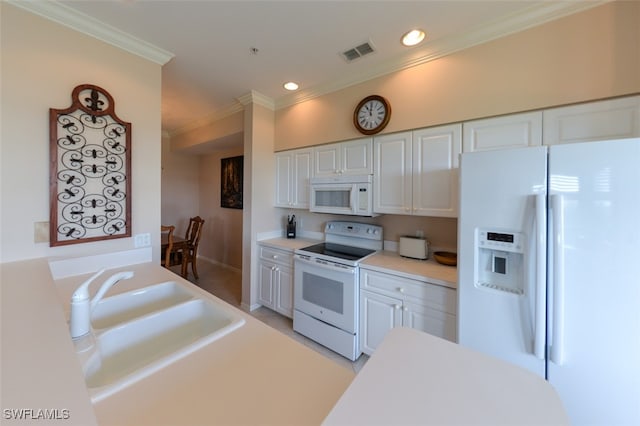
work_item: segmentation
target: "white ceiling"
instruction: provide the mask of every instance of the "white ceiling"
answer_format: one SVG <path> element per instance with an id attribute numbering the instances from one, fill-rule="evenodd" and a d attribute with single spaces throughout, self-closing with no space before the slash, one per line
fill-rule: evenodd
<path id="1" fill-rule="evenodd" d="M 73 0 L 53 3 L 69 12 L 81 12 L 107 24 L 107 31 L 114 28 L 174 54 L 162 69 L 162 129 L 171 133 L 190 128 L 196 123 L 223 115 L 239 107 L 238 99 L 253 90 L 271 99 L 275 108 L 284 106 L 432 59 L 474 44 L 487 41 L 603 2 L 598 0 L 548 1 L 508 0 L 388 1 L 193 1 L 119 0 L 97 1 Z M 369 40 L 377 49 L 375 53 L 348 64 L 339 53 Z M 428 39 L 419 46 L 407 48 L 400 44 L 401 34 L 415 26 L 426 30 Z M 281 85 L 290 79 L 300 83 L 301 90 L 293 94 L 283 89 Z M 90 33 L 99 26 L 93 22 L 82 31 Z M 258 54 L 251 54 L 251 48 L 258 48 Z"/>

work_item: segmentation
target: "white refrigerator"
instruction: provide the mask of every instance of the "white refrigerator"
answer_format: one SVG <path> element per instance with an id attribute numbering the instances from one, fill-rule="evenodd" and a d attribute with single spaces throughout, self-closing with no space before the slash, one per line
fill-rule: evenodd
<path id="1" fill-rule="evenodd" d="M 640 138 L 467 153 L 460 155 L 460 210 L 458 226 L 458 336 L 460 344 L 519 365 L 547 379 L 557 389 L 573 425 L 640 425 Z"/>

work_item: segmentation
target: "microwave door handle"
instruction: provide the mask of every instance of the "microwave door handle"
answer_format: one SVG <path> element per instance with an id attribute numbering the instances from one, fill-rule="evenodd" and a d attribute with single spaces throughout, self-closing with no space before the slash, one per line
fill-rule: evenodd
<path id="1" fill-rule="evenodd" d="M 358 184 L 353 183 L 351 193 L 351 210 L 353 214 L 357 214 L 358 212 L 359 202 L 358 204 L 359 196 L 359 189 Z"/>

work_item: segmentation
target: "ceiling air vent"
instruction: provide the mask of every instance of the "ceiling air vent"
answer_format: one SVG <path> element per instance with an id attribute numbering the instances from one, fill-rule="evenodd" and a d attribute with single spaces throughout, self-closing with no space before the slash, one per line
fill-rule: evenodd
<path id="1" fill-rule="evenodd" d="M 342 57 L 348 62 L 350 62 L 368 54 L 373 53 L 375 50 L 371 42 L 365 42 L 355 47 L 341 53 Z"/>

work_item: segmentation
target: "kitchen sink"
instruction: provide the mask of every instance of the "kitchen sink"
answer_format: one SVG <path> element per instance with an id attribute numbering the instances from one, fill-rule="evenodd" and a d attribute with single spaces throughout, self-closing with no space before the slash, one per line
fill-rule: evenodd
<path id="1" fill-rule="evenodd" d="M 95 331 L 103 330 L 145 315 L 170 307 L 189 300 L 194 299 L 194 295 L 183 286 L 173 281 L 168 281 L 128 292 L 115 295 L 100 300 L 93 310 L 91 316 L 91 323 Z"/>
<path id="2" fill-rule="evenodd" d="M 100 332 L 96 331 L 95 343 L 83 357 L 85 379 L 91 398 L 94 403 L 128 386 L 224 336 L 243 325 L 245 320 L 228 305 L 213 300 L 192 298 L 193 300 L 177 302 L 170 306 L 136 318 Z M 153 306 L 167 305 L 180 299 L 184 296 L 178 288 L 168 285 L 151 289 L 154 300 L 154 304 L 138 303 L 130 303 L 121 315 L 115 308 L 103 309 L 110 314 L 105 317 L 116 323 L 120 319 L 137 315 Z M 185 289 L 186 296 L 191 294 Z M 138 293 L 129 295 L 134 297 Z"/>

